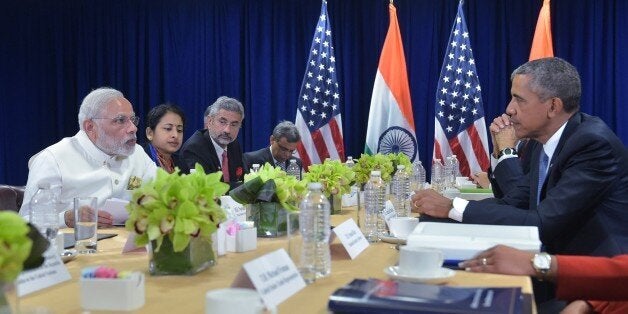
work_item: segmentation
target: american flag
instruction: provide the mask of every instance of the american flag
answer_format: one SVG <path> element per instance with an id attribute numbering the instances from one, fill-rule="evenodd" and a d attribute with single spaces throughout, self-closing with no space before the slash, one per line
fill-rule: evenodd
<path id="1" fill-rule="evenodd" d="M 301 135 L 301 140 L 296 148 L 303 165 L 307 169 L 308 165 L 320 163 L 327 158 L 344 160 L 344 149 L 340 108 L 340 97 L 339 88 L 336 76 L 336 63 L 332 41 L 332 33 L 327 11 L 327 1 L 322 1 L 321 13 L 317 24 L 312 43 L 305 73 L 298 100 L 297 114 L 295 123 Z"/>
<path id="2" fill-rule="evenodd" d="M 464 1 L 460 1 L 456 17 L 449 40 L 436 92 L 434 158 L 442 159 L 450 155 L 456 155 L 460 163 L 460 171 L 462 175 L 468 176 L 472 173 L 488 169 L 490 163 L 488 155 L 488 142 L 481 95 L 481 90 L 469 38 L 468 31 L 462 8 Z"/>

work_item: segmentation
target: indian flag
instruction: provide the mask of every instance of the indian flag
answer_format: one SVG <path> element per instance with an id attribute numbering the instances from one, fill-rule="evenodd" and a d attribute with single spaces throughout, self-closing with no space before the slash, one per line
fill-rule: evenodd
<path id="1" fill-rule="evenodd" d="M 534 35 L 529 59 L 530 61 L 542 58 L 554 56 L 553 49 L 551 28 L 550 5 L 550 0 L 545 0 L 540 11 Z"/>
<path id="2" fill-rule="evenodd" d="M 411 101 L 404 51 L 397 18 L 396 9 L 392 3 L 389 6 L 390 24 L 380 58 L 374 85 L 370 108 L 365 149 L 365 153 L 369 154 L 382 153 L 394 153 L 403 152 L 412 160 L 418 157 L 417 143 Z"/>

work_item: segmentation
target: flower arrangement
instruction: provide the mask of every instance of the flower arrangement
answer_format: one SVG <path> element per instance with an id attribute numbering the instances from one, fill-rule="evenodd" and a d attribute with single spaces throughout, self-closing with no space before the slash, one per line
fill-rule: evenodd
<path id="1" fill-rule="evenodd" d="M 274 237 L 285 234 L 287 225 L 286 218 L 286 211 L 294 211 L 298 209 L 298 205 L 305 193 L 306 187 L 306 182 L 298 180 L 277 167 L 273 167 L 270 163 L 266 163 L 256 172 L 249 173 L 244 176 L 244 183 L 240 186 L 232 190 L 229 194 L 236 202 L 243 204 L 247 204 L 247 219 L 253 221 L 257 230 L 257 235 L 261 237 Z"/>
<path id="2" fill-rule="evenodd" d="M 398 165 L 404 165 L 405 167 L 405 171 L 409 174 L 413 173 L 412 172 L 412 163 L 409 157 L 405 154 L 401 152 L 397 153 L 393 153 L 384 155 L 386 156 L 390 159 L 393 164 L 393 172 L 391 176 L 395 173 Z"/>
<path id="3" fill-rule="evenodd" d="M 355 179 L 358 184 L 365 184 L 369 180 L 371 171 L 376 170 L 380 170 L 382 179 L 387 182 L 391 180 L 391 177 L 394 171 L 393 163 L 391 159 L 385 155 L 377 153 L 379 154 L 371 155 L 363 154 L 361 155 L 353 169 L 355 172 Z"/>
<path id="4" fill-rule="evenodd" d="M 346 194 L 350 192 L 351 184 L 355 178 L 355 172 L 350 168 L 345 165 L 338 160 L 334 160 L 326 159 L 323 164 L 310 165 L 308 172 L 304 174 L 304 181 L 309 182 L 321 182 L 325 196 L 329 197 L 333 195 Z"/>
<path id="5" fill-rule="evenodd" d="M 0 211 L 0 282 L 10 282 L 16 279 L 19 274 L 24 270 L 32 269 L 40 266 L 44 261 L 43 254 L 47 249 L 49 245 L 48 241 L 43 237 L 35 227 L 25 222 L 23 217 L 12 211 Z"/>
<path id="6" fill-rule="evenodd" d="M 178 170 L 171 174 L 159 168 L 155 179 L 146 183 L 134 191 L 132 199 L 127 206 L 129 217 L 126 223 L 126 229 L 137 233 L 135 244 L 142 247 L 152 241 L 156 242 L 155 252 L 159 250 L 166 236 L 171 244 L 174 252 L 180 252 L 187 248 L 192 238 L 200 237 L 211 241 L 211 234 L 215 232 L 218 226 L 226 217 L 216 200 L 228 191 L 229 185 L 220 181 L 222 174 L 221 172 L 206 174 L 201 166 L 197 164 L 194 173 L 179 175 Z"/>
<path id="7" fill-rule="evenodd" d="M 229 194 L 236 202 L 243 204 L 251 204 L 265 202 L 278 202 L 284 208 L 291 211 L 297 210 L 299 202 L 302 200 L 306 190 L 306 183 L 298 180 L 294 177 L 289 175 L 278 167 L 273 167 L 270 163 L 266 163 L 256 172 L 245 174 L 244 179 L 244 184 L 232 190 Z"/>

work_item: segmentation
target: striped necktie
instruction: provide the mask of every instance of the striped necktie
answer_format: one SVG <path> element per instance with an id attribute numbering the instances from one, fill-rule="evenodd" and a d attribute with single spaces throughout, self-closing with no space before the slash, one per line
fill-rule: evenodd
<path id="1" fill-rule="evenodd" d="M 549 158 L 548 157 L 544 151 L 544 149 L 541 149 L 541 152 L 539 164 L 539 174 L 537 192 L 537 206 L 540 202 L 540 197 L 542 188 L 547 174 L 547 170 Z"/>
<path id="2" fill-rule="evenodd" d="M 224 182 L 230 182 L 229 171 L 229 167 L 227 151 L 225 149 L 222 154 L 222 170 Z"/>

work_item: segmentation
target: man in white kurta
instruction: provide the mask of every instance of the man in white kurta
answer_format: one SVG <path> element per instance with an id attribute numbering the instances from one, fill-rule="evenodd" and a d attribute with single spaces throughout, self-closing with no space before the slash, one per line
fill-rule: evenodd
<path id="1" fill-rule="evenodd" d="M 37 190 L 39 182 L 49 182 L 53 188 L 59 188 L 60 195 L 59 200 L 63 205 L 63 211 L 59 213 L 59 227 L 71 226 L 73 222 L 72 203 L 74 197 L 94 196 L 98 198 L 98 208 L 101 208 L 108 198 L 128 198 L 129 181 L 136 185 L 154 178 L 157 169 L 155 164 L 137 143 L 135 135 L 137 119 L 129 102 L 117 91 L 106 87 L 91 92 L 84 100 L 79 113 L 79 122 L 81 129 L 75 136 L 66 138 L 46 148 L 29 159 L 29 174 L 20 214 L 25 217 L 30 216 L 30 200 Z M 108 226 L 100 222 L 101 218 L 110 224 L 111 216 L 103 212 L 99 216 L 99 226 Z"/>

